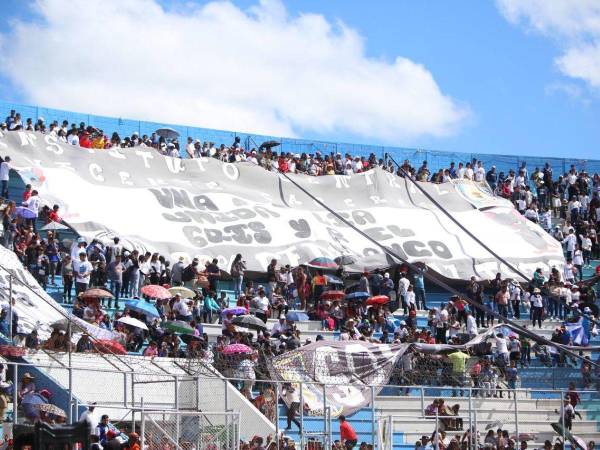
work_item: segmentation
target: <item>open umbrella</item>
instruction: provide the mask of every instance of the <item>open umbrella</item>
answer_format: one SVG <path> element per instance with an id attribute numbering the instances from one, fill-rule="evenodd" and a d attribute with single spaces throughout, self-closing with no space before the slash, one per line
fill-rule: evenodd
<path id="1" fill-rule="evenodd" d="M 385 295 L 378 295 L 376 296 L 370 297 L 367 301 L 367 305 L 381 305 L 385 304 L 389 302 L 389 297 Z"/>
<path id="2" fill-rule="evenodd" d="M 39 410 L 57 417 L 66 418 L 67 416 L 65 411 L 55 405 L 48 403 L 44 404 L 39 404 L 35 406 L 39 409 Z"/>
<path id="3" fill-rule="evenodd" d="M 286 320 L 293 322 L 305 321 L 309 320 L 309 319 L 308 315 L 302 312 L 294 311 L 289 311 L 286 316 Z"/>
<path id="4" fill-rule="evenodd" d="M 99 340 L 93 341 L 95 352 L 104 354 L 106 353 L 110 354 L 125 355 L 128 353 L 127 352 L 123 345 L 119 342 L 107 339 L 103 339 Z"/>
<path id="5" fill-rule="evenodd" d="M 190 289 L 182 286 L 178 286 L 176 287 L 172 287 L 168 289 L 172 296 L 174 296 L 178 294 L 185 298 L 192 298 L 196 296 L 196 293 Z"/>
<path id="6" fill-rule="evenodd" d="M 163 328 L 169 331 L 177 333 L 186 334 L 193 334 L 194 332 L 193 328 L 188 323 L 184 321 L 177 320 L 175 321 L 168 321 L 164 324 Z"/>
<path id="7" fill-rule="evenodd" d="M 252 329 L 259 330 L 264 330 L 267 328 L 264 322 L 260 319 L 253 315 L 240 315 L 232 319 L 232 323 L 239 326 Z"/>
<path id="8" fill-rule="evenodd" d="M 362 300 L 370 297 L 370 293 L 363 291 L 357 291 L 346 295 L 346 300 Z"/>
<path id="9" fill-rule="evenodd" d="M 125 303 L 125 307 L 131 310 L 138 313 L 143 314 L 150 318 L 159 318 L 160 315 L 157 309 L 153 304 L 148 302 L 144 300 L 130 300 Z"/>
<path id="10" fill-rule="evenodd" d="M 229 314 L 238 315 L 243 315 L 248 314 L 248 310 L 244 307 L 231 307 L 223 310 L 221 314 L 223 315 L 221 316 L 225 316 Z"/>
<path id="11" fill-rule="evenodd" d="M 142 287 L 141 292 L 145 295 L 151 298 L 160 299 L 170 299 L 172 296 L 168 289 L 164 288 L 163 286 L 157 285 L 147 285 Z"/>
<path id="12" fill-rule="evenodd" d="M 139 328 L 144 330 L 148 330 L 148 329 L 147 325 L 143 322 L 139 320 L 132 317 L 126 316 L 119 318 L 117 321 L 124 324 L 134 327 Z"/>
<path id="13" fill-rule="evenodd" d="M 335 290 L 328 290 L 330 291 L 326 291 L 321 294 L 321 299 L 326 300 L 339 300 L 343 299 L 347 296 L 346 295 L 343 291 Z"/>
<path id="14" fill-rule="evenodd" d="M 56 321 L 51 324 L 50 325 L 51 328 L 55 330 L 68 332 L 69 320 L 68 318 L 64 318 Z"/>
<path id="15" fill-rule="evenodd" d="M 91 288 L 82 293 L 82 297 L 85 298 L 92 298 L 96 299 L 105 298 L 114 298 L 113 294 L 109 291 L 105 289 L 99 288 Z"/>
<path id="16" fill-rule="evenodd" d="M 254 352 L 254 350 L 250 347 L 244 344 L 241 344 L 237 343 L 235 344 L 230 344 L 224 347 L 223 351 L 221 352 L 225 355 L 246 354 L 250 354 Z"/>
<path id="17" fill-rule="evenodd" d="M 277 141 L 273 140 L 263 142 L 260 146 L 259 149 L 267 149 L 281 145 L 281 143 Z"/>
<path id="18" fill-rule="evenodd" d="M 342 279 L 333 275 L 326 274 L 325 277 L 328 285 L 336 285 L 343 286 L 344 283 Z"/>
<path id="19" fill-rule="evenodd" d="M 52 221 L 51 222 L 41 228 L 41 230 L 48 231 L 50 231 L 65 230 L 70 228 L 65 225 L 58 222 Z"/>
<path id="20" fill-rule="evenodd" d="M 181 334 L 179 337 L 184 343 L 188 345 L 193 341 L 202 342 L 203 340 L 202 336 L 198 336 L 191 334 Z"/>
<path id="21" fill-rule="evenodd" d="M 336 269 L 338 268 L 338 264 L 333 260 L 329 258 L 325 257 L 317 257 L 310 261 L 308 264 L 309 267 L 320 269 Z"/>
<path id="22" fill-rule="evenodd" d="M 180 133 L 175 130 L 171 128 L 166 127 L 164 128 L 160 128 L 155 131 L 157 135 L 164 138 L 165 139 L 174 139 L 180 136 Z"/>
<path id="23" fill-rule="evenodd" d="M 33 219 L 37 218 L 37 213 L 23 206 L 22 206 L 15 208 L 15 212 L 17 216 L 21 216 L 25 219 Z"/>
<path id="24" fill-rule="evenodd" d="M 338 257 L 337 257 L 333 260 L 339 265 L 350 265 L 355 263 L 357 261 L 352 257 L 347 255 L 343 255 Z"/>

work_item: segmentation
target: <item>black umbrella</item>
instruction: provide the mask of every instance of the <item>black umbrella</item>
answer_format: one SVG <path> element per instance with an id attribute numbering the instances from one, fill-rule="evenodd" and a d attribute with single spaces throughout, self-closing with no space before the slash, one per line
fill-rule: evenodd
<path id="1" fill-rule="evenodd" d="M 352 257 L 347 255 L 343 255 L 335 258 L 334 261 L 339 265 L 351 265 L 356 263 L 356 259 Z"/>
<path id="2" fill-rule="evenodd" d="M 271 140 L 270 141 L 266 141 L 261 144 L 259 148 L 264 149 L 262 148 L 267 149 L 281 145 L 281 143 L 277 141 Z"/>
<path id="3" fill-rule="evenodd" d="M 234 317 L 232 321 L 233 324 L 243 327 L 258 330 L 264 330 L 267 328 L 264 322 L 260 319 L 255 316 L 251 315 L 239 315 L 241 316 Z"/>
<path id="4" fill-rule="evenodd" d="M 159 136 L 164 138 L 165 139 L 173 139 L 177 138 L 181 134 L 175 130 L 171 128 L 160 128 L 155 131 Z"/>
<path id="5" fill-rule="evenodd" d="M 193 341 L 203 342 L 203 339 L 201 336 L 197 336 L 188 334 L 180 334 L 179 337 L 186 345 L 188 345 Z"/>

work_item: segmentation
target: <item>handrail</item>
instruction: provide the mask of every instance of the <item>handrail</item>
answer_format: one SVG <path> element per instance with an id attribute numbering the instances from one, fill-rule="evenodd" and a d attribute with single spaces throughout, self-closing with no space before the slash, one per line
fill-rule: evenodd
<path id="1" fill-rule="evenodd" d="M 15 275 L 14 275 L 12 270 L 5 267 L 4 265 L 0 264 L 0 269 L 6 272 L 11 277 L 10 279 L 15 281 L 21 286 L 23 286 L 40 299 L 60 314 L 68 321 L 70 332 L 73 326 L 78 330 L 82 332 L 87 331 L 72 319 L 71 315 L 66 312 L 63 308 L 56 305 L 44 298 L 44 296 L 39 293 L 29 285 L 23 282 Z M 109 353 L 116 357 L 131 371 L 135 370 L 125 362 L 120 359 L 118 355 L 109 350 Z M 11 290 L 9 302 L 10 307 L 12 308 L 12 292 Z M 71 353 L 71 346 L 72 342 L 70 341 L 71 335 L 69 337 L 69 353 Z M 98 342 L 96 338 L 92 336 L 89 336 L 92 342 Z M 101 353 L 97 353 L 100 355 L 105 356 Z M 12 322 L 10 325 L 12 330 Z M 107 360 L 110 364 L 114 364 Z M 24 267 L 23 270 L 27 270 Z"/>

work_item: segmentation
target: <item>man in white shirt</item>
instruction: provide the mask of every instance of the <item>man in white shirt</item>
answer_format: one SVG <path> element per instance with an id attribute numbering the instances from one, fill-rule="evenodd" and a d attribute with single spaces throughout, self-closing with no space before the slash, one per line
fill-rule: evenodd
<path id="1" fill-rule="evenodd" d="M 87 259 L 87 255 L 85 252 L 81 252 L 78 259 L 73 261 L 73 266 L 76 278 L 76 292 L 78 296 L 78 294 L 86 291 L 88 287 L 90 282 L 90 278 L 93 267 L 91 263 Z"/>
<path id="2" fill-rule="evenodd" d="M 573 228 L 569 228 L 569 234 L 563 239 L 562 244 L 566 244 L 567 254 L 569 258 L 572 258 L 577 244 L 577 239 Z"/>
<path id="3" fill-rule="evenodd" d="M 193 159 L 195 156 L 195 148 L 192 137 L 187 137 L 186 153 L 188 157 L 188 158 Z"/>
<path id="4" fill-rule="evenodd" d="M 271 330 L 271 337 L 276 338 L 277 338 L 285 333 L 289 327 L 286 323 L 285 317 L 280 317 L 277 323 L 274 324 Z"/>
<path id="5" fill-rule="evenodd" d="M 173 307 L 173 311 L 176 316 L 176 320 L 180 320 L 187 321 L 191 320 L 191 312 L 189 308 L 187 303 L 189 299 L 182 298 L 180 294 L 176 294 L 174 303 Z"/>
<path id="6" fill-rule="evenodd" d="M 264 288 L 260 287 L 257 294 L 253 299 L 253 305 L 256 310 L 255 315 L 266 323 L 267 322 L 268 312 L 270 305 L 269 299 L 265 294 Z"/>
<path id="7" fill-rule="evenodd" d="M 470 312 L 466 312 L 466 331 L 470 338 L 471 339 L 475 337 L 478 333 L 478 329 L 477 327 L 476 320 Z"/>
<path id="8" fill-rule="evenodd" d="M 399 279 L 398 286 L 398 292 L 400 296 L 402 305 L 404 309 L 404 313 L 405 315 L 409 312 L 407 310 L 408 306 L 406 302 L 406 293 L 407 293 L 410 282 L 406 276 L 405 274 L 401 274 L 400 281 Z"/>
<path id="9" fill-rule="evenodd" d="M 32 227 L 35 231 L 35 224 L 38 214 L 41 203 L 37 190 L 32 190 L 30 198 L 22 204 L 29 210 L 30 210 L 33 216 L 34 217 L 26 219 L 26 224 Z"/>
<path id="10" fill-rule="evenodd" d="M 480 182 L 484 181 L 486 173 L 481 161 L 478 161 L 477 164 L 477 169 L 476 167 L 474 178 L 475 176 L 475 181 Z"/>
<path id="11" fill-rule="evenodd" d="M 8 186 L 10 169 L 10 162 L 11 160 L 9 156 L 5 156 L 4 160 L 0 165 L 0 170 L 1 190 L 0 194 L 4 199 L 8 199 L 9 194 L 8 190 Z"/>

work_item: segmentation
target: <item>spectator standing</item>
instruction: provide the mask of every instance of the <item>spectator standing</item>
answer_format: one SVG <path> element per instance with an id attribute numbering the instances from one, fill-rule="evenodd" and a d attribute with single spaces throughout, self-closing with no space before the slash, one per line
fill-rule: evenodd
<path id="1" fill-rule="evenodd" d="M 340 426 L 339 424 L 340 432 L 340 436 L 342 444 L 346 450 L 352 450 L 356 446 L 357 442 L 357 435 L 355 431 L 351 425 L 347 421 L 344 415 L 340 415 L 339 418 Z"/>
<path id="2" fill-rule="evenodd" d="M 78 295 L 86 291 L 89 285 L 90 281 L 91 274 L 93 270 L 93 266 L 87 259 L 86 253 L 82 252 L 79 256 L 78 260 L 73 261 L 73 268 L 75 273 L 75 277 L 76 293 Z"/>
<path id="3" fill-rule="evenodd" d="M 121 255 L 117 253 L 114 257 L 113 261 L 110 262 L 107 267 L 108 277 L 109 282 L 111 291 L 115 298 L 115 308 L 118 309 L 119 294 L 120 294 L 123 282 L 123 277 L 124 267 L 121 261 Z M 108 307 L 111 308 L 111 300 L 109 300 Z"/>
<path id="4" fill-rule="evenodd" d="M 6 156 L 0 164 L 0 173 L 1 189 L 0 196 L 5 199 L 5 200 L 9 198 L 8 184 L 9 180 L 10 166 L 10 162 L 11 160 L 9 156 Z"/>

